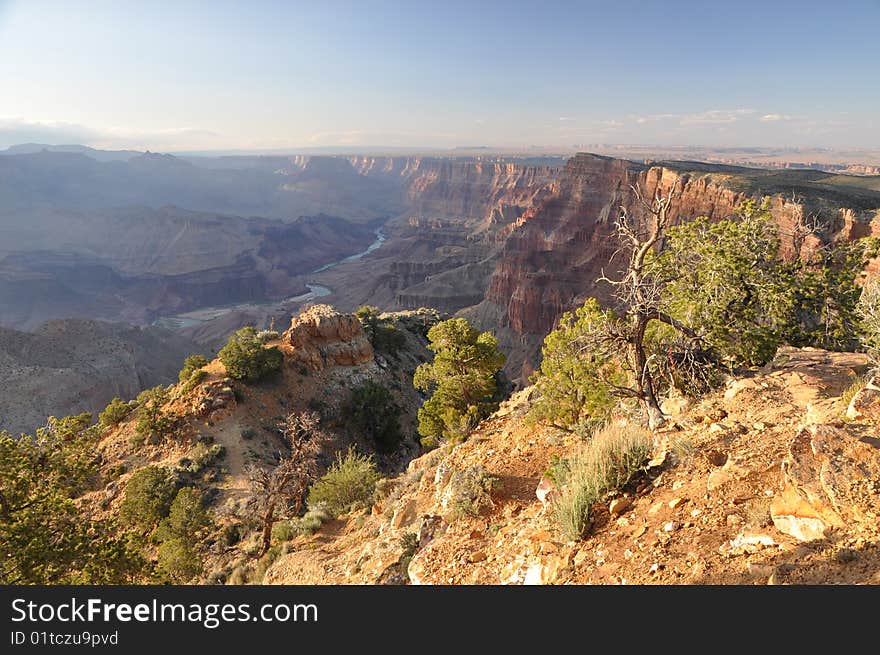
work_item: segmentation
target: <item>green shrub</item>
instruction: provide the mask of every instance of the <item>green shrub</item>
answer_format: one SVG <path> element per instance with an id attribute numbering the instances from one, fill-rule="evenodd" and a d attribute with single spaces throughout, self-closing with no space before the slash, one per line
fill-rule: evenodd
<path id="1" fill-rule="evenodd" d="M 553 514 L 555 522 L 562 533 L 569 540 L 581 540 L 589 525 L 591 508 L 596 499 L 586 487 L 569 486 L 564 488 L 553 504 Z"/>
<path id="2" fill-rule="evenodd" d="M 478 331 L 463 318 L 455 318 L 434 325 L 428 332 L 429 343 L 427 347 L 435 353 L 433 362 L 420 365 L 414 375 L 413 383 L 416 389 L 433 393 L 418 411 L 418 432 L 424 437 L 457 442 L 465 439 L 473 427 L 497 408 L 497 376 L 506 358 L 499 352 L 497 339 L 491 333 Z"/>
<path id="3" fill-rule="evenodd" d="M 107 472 L 107 477 L 112 480 L 117 479 L 127 471 L 127 467 L 125 463 L 121 463 L 110 467 Z"/>
<path id="4" fill-rule="evenodd" d="M 552 454 L 548 466 L 544 473 L 545 477 L 554 483 L 556 487 L 561 487 L 566 484 L 570 473 L 570 465 L 568 460 L 556 454 Z"/>
<path id="5" fill-rule="evenodd" d="M 880 367 L 880 279 L 875 278 L 865 283 L 861 291 L 857 307 L 857 311 L 860 322 L 860 341 L 875 366 Z"/>
<path id="6" fill-rule="evenodd" d="M 232 335 L 226 345 L 219 351 L 218 355 L 229 376 L 235 379 L 251 382 L 257 381 L 279 370 L 283 362 L 283 356 L 278 347 L 264 348 L 262 340 L 258 336 L 254 327 L 246 327 L 238 330 Z"/>
<path id="7" fill-rule="evenodd" d="M 622 427 L 608 426 L 596 434 L 593 439 L 580 448 L 568 461 L 564 484 L 553 506 L 554 514 L 558 527 L 567 539 L 576 540 L 582 538 L 589 524 L 591 506 L 610 491 L 620 489 L 645 465 L 652 448 L 652 437 L 647 431 L 631 426 Z"/>
<path id="8" fill-rule="evenodd" d="M 136 433 L 141 442 L 148 439 L 152 440 L 166 436 L 172 432 L 174 427 L 174 419 L 163 412 L 163 406 L 168 400 L 168 390 L 160 385 L 144 391 L 137 397 L 138 407 L 138 414 L 136 426 Z"/>
<path id="9" fill-rule="evenodd" d="M 674 434 L 669 436 L 669 451 L 674 454 L 678 461 L 685 461 L 690 459 L 696 451 L 695 445 L 690 437 Z"/>
<path id="10" fill-rule="evenodd" d="M 401 412 L 388 389 L 372 380 L 368 380 L 353 390 L 346 411 L 354 428 L 360 431 L 372 441 L 380 452 L 391 452 L 398 446 L 403 437 L 400 427 L 399 420 Z"/>
<path id="11" fill-rule="evenodd" d="M 190 461 L 186 467 L 189 472 L 197 474 L 214 465 L 225 456 L 225 447 L 221 444 L 214 444 L 209 446 L 203 443 L 199 443 L 191 451 L 188 458 Z"/>
<path id="12" fill-rule="evenodd" d="M 265 329 L 267 330 L 261 330 L 256 333 L 256 337 L 263 343 L 273 340 L 278 339 L 280 335 L 277 330 Z"/>
<path id="13" fill-rule="evenodd" d="M 413 557 L 419 546 L 419 539 L 417 533 L 408 532 L 401 536 L 399 542 L 403 552 L 400 559 L 400 571 L 403 576 L 408 577 L 408 567 Z"/>
<path id="14" fill-rule="evenodd" d="M 208 372 L 202 369 L 200 369 L 193 372 L 184 384 L 181 391 L 185 394 L 189 393 L 208 377 Z"/>
<path id="15" fill-rule="evenodd" d="M 187 543 L 193 544 L 197 542 L 201 533 L 212 525 L 212 520 L 210 514 L 203 504 L 202 495 L 198 489 L 191 487 L 184 487 L 178 491 L 169 509 L 168 516 L 161 521 L 157 534 L 160 540 L 179 539 Z"/>
<path id="16" fill-rule="evenodd" d="M 98 419 L 102 427 L 108 427 L 116 425 L 131 413 L 132 407 L 127 403 L 118 397 L 114 397 L 101 413 L 99 414 Z"/>
<path id="17" fill-rule="evenodd" d="M 238 586 L 247 584 L 252 570 L 250 566 L 245 563 L 234 568 L 228 577 L 226 583 L 228 585 L 233 585 Z"/>
<path id="18" fill-rule="evenodd" d="M 289 541 L 297 535 L 297 531 L 290 521 L 279 521 L 272 526 L 272 540 L 279 543 Z"/>
<path id="19" fill-rule="evenodd" d="M 543 343 L 541 369 L 531 377 L 539 396 L 529 409 L 529 419 L 571 431 L 582 422 L 604 423 L 617 402 L 608 383 L 625 384 L 625 375 L 616 362 L 584 351 L 582 344 L 583 337 L 596 329 L 599 324 L 607 319 L 595 298 L 590 298 L 573 313 L 568 311 L 561 317 L 558 328 L 547 335 Z"/>
<path id="20" fill-rule="evenodd" d="M 201 369 L 209 363 L 206 357 L 199 354 L 193 354 L 185 358 L 183 367 L 179 373 L 179 383 L 186 383 L 191 377 L 194 372 Z"/>
<path id="21" fill-rule="evenodd" d="M 454 520 L 467 516 L 476 517 L 480 515 L 487 509 L 493 506 L 491 495 L 498 485 L 498 479 L 490 475 L 480 464 L 467 469 L 461 470 L 457 469 L 452 472 L 448 485 L 452 492 L 451 496 L 448 501 L 449 519 Z"/>
<path id="22" fill-rule="evenodd" d="M 202 571 L 202 564 L 198 551 L 199 544 L 204 534 L 213 524 L 210 514 L 203 506 L 201 491 L 186 486 L 178 491 L 172 503 L 167 517 L 162 520 L 156 532 L 156 537 L 160 543 L 158 551 L 158 569 L 163 578 L 171 582 L 180 584 L 188 582 Z"/>
<path id="23" fill-rule="evenodd" d="M 157 566 L 159 574 L 163 579 L 175 584 L 183 584 L 190 581 L 203 570 L 202 561 L 194 548 L 180 539 L 169 539 L 159 544 Z"/>
<path id="24" fill-rule="evenodd" d="M 289 524 L 290 538 L 297 536 L 309 536 L 319 529 L 325 522 L 329 521 L 332 517 L 328 511 L 319 505 L 318 507 L 311 508 L 301 517 L 295 518 L 285 523 Z"/>
<path id="25" fill-rule="evenodd" d="M 144 531 L 152 530 L 168 513 L 175 495 L 176 483 L 169 469 L 155 466 L 147 466 L 134 473 L 129 480 L 126 486 L 123 499 L 120 506 L 119 517 L 124 524 L 138 528 Z"/>
<path id="26" fill-rule="evenodd" d="M 379 478 L 372 456 L 362 455 L 350 448 L 344 459 L 338 452 L 336 462 L 331 466 L 327 473 L 311 486 L 308 493 L 308 505 L 312 508 L 323 504 L 332 515 L 336 516 L 372 504 L 376 483 Z"/>

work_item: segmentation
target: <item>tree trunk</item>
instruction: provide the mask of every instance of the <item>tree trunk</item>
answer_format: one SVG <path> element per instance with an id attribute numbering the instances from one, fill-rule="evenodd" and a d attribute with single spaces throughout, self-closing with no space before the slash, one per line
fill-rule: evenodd
<path id="1" fill-rule="evenodd" d="M 262 545 L 260 556 L 263 556 L 269 549 L 271 545 L 271 535 L 274 522 L 274 516 L 275 504 L 273 501 L 267 508 L 263 518 Z"/>
<path id="2" fill-rule="evenodd" d="M 634 354 L 633 361 L 636 374 L 636 388 L 645 409 L 648 419 L 649 430 L 655 430 L 665 423 L 665 419 L 656 397 L 652 378 L 647 369 L 647 359 L 644 349 L 644 337 L 646 328 L 650 318 L 640 314 L 636 319 L 636 325 L 633 332 L 632 343 Z"/>

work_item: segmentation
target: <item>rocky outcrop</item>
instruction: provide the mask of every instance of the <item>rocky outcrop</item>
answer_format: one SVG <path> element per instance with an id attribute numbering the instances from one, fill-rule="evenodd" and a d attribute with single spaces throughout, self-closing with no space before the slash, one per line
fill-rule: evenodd
<path id="1" fill-rule="evenodd" d="M 561 534 L 552 495 L 558 488 L 545 476 L 549 466 L 571 457 L 584 445 L 580 438 L 525 420 L 531 397 L 527 389 L 517 393 L 464 442 L 450 449 L 437 449 L 411 461 L 405 472 L 386 485 L 370 511 L 340 517 L 341 522 L 299 541 L 270 567 L 264 582 L 276 584 L 381 584 L 389 567 L 403 574 L 410 584 L 733 584 L 877 584 L 880 580 L 880 549 L 877 544 L 880 503 L 880 445 L 865 423 L 810 422 L 816 400 L 833 400 L 838 414 L 843 410 L 841 396 L 854 372 L 867 364 L 863 355 L 807 349 L 786 349 L 773 365 L 698 399 L 693 406 L 682 410 L 667 434 L 678 445 L 650 462 L 630 484 L 593 504 L 584 538 L 571 541 Z M 484 488 L 488 496 L 475 503 L 474 486 Z M 797 379 L 803 387 L 795 399 L 788 390 Z M 489 485 L 472 485 L 474 479 L 495 481 Z"/>
<path id="2" fill-rule="evenodd" d="M 824 539 L 830 529 L 848 526 L 857 529 L 860 524 L 876 525 L 880 512 L 880 440 L 867 436 L 862 436 L 843 425 L 822 424 L 805 427 L 792 440 L 788 454 L 782 463 L 783 491 L 774 498 L 770 509 L 773 522 L 777 529 L 802 541 Z"/>
<path id="3" fill-rule="evenodd" d="M 866 383 L 865 387 L 859 390 L 852 398 L 847 408 L 846 415 L 849 420 L 857 420 L 872 419 L 876 421 L 880 421 L 880 381 L 875 377 Z"/>
<path id="4" fill-rule="evenodd" d="M 291 359 L 304 365 L 313 371 L 319 371 L 330 366 L 354 366 L 372 362 L 374 355 L 372 346 L 366 335 L 358 318 L 352 314 L 342 314 L 329 305 L 315 305 L 292 319 L 290 328 L 282 334 L 282 342 L 292 348 Z"/>

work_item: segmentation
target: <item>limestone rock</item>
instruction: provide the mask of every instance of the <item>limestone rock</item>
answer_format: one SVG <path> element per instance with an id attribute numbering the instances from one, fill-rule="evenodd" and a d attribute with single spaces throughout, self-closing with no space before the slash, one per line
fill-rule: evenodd
<path id="1" fill-rule="evenodd" d="M 722 467 L 713 470 L 709 475 L 707 481 L 707 491 L 713 491 L 721 487 L 731 481 L 744 478 L 749 474 L 749 469 L 735 463 L 732 459 L 728 459 Z"/>
<path id="2" fill-rule="evenodd" d="M 839 426 L 822 424 L 805 427 L 794 437 L 782 466 L 783 490 L 773 498 L 770 510 L 772 520 L 778 529 L 803 541 L 822 538 L 829 528 L 856 524 L 876 525 L 876 518 L 880 512 L 880 498 L 874 490 L 875 481 L 880 478 L 880 449 L 875 441 L 843 424 Z"/>
<path id="3" fill-rule="evenodd" d="M 622 498 L 617 498 L 611 501 L 609 505 L 609 513 L 613 516 L 619 516 L 628 510 L 633 505 L 630 499 L 626 497 L 620 497 Z"/>
<path id="4" fill-rule="evenodd" d="M 688 410 L 693 404 L 693 400 L 686 396 L 675 395 L 665 399 L 660 406 L 662 413 L 669 416 L 677 416 Z"/>
<path id="5" fill-rule="evenodd" d="M 359 319 L 353 314 L 342 314 L 329 305 L 315 305 L 292 319 L 290 328 L 282 334 L 282 342 L 291 346 L 293 350 L 292 359 L 303 364 L 313 371 L 319 371 L 329 366 L 354 366 L 372 362 L 374 358 L 373 348 L 363 329 Z"/>
<path id="6" fill-rule="evenodd" d="M 871 419 L 875 420 L 880 419 L 880 389 L 873 388 L 873 385 L 869 385 L 857 392 L 853 397 L 846 411 L 847 418 L 854 420 L 860 420 Z"/>
<path id="7" fill-rule="evenodd" d="M 467 561 L 470 563 L 476 563 L 484 561 L 487 559 L 487 553 L 483 550 L 477 550 L 470 553 L 467 557 Z"/>
<path id="8" fill-rule="evenodd" d="M 545 477 L 542 477 L 536 489 L 535 494 L 539 501 L 545 506 L 551 501 L 551 497 L 555 490 L 555 486 L 552 481 Z"/>
<path id="9" fill-rule="evenodd" d="M 743 533 L 731 540 L 720 548 L 720 552 L 731 555 L 738 555 L 746 553 L 753 553 L 768 547 L 779 546 L 771 536 L 764 534 L 747 534 Z"/>
<path id="10" fill-rule="evenodd" d="M 406 504 L 396 509 L 395 510 L 391 520 L 392 527 L 396 529 L 413 522 L 416 518 L 416 500 L 409 500 Z"/>

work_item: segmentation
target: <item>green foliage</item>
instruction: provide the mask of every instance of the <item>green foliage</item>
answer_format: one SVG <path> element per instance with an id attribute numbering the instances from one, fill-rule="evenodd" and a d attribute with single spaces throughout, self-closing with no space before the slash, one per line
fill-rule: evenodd
<path id="1" fill-rule="evenodd" d="M 278 543 L 282 543 L 293 539 L 297 534 L 297 530 L 290 521 L 279 521 L 272 526 L 272 540 Z"/>
<path id="2" fill-rule="evenodd" d="M 364 305 L 357 309 L 354 313 L 361 323 L 365 333 L 368 337 L 372 341 L 380 321 L 380 311 L 376 306 Z"/>
<path id="3" fill-rule="evenodd" d="M 97 462 L 94 454 L 98 433 L 89 413 L 60 419 L 50 418 L 48 426 L 37 431 L 36 435 L 22 435 L 17 439 L 0 430 L 0 584 L 111 584 L 130 583 L 141 579 L 145 564 L 129 534 L 120 532 L 113 521 L 95 519 L 77 499 L 97 478 Z"/>
<path id="4" fill-rule="evenodd" d="M 174 539 L 169 539 L 164 541 L 159 545 L 157 566 L 160 576 L 169 582 L 175 584 L 183 584 L 189 582 L 194 577 L 202 572 L 203 568 L 202 562 L 197 552 L 182 540 Z"/>
<path id="5" fill-rule="evenodd" d="M 400 560 L 400 570 L 402 575 L 408 578 L 408 568 L 413 556 L 418 549 L 419 545 L 419 539 L 417 534 L 412 532 L 407 532 L 401 536 L 399 541 L 400 545 L 403 550 Z"/>
<path id="6" fill-rule="evenodd" d="M 191 391 L 208 377 L 208 372 L 204 370 L 200 369 L 193 372 L 188 379 L 183 385 L 182 390 L 183 395 L 191 393 Z"/>
<path id="7" fill-rule="evenodd" d="M 466 516 L 475 517 L 479 516 L 487 509 L 493 506 L 491 495 L 498 485 L 499 479 L 489 474 L 481 465 L 476 465 L 467 469 L 455 469 L 451 474 L 448 486 L 452 491 L 448 504 L 450 520 L 455 520 Z"/>
<path id="8" fill-rule="evenodd" d="M 704 333 L 706 343 L 721 354 L 747 364 L 762 363 L 772 358 L 781 342 L 783 327 L 791 310 L 790 296 L 791 282 L 779 253 L 780 243 L 767 203 L 758 206 L 752 201 L 746 201 L 741 208 L 739 218 L 712 223 L 705 216 L 669 229 L 666 247 L 656 260 L 659 277 L 668 281 L 664 295 L 666 311 L 681 322 Z"/>
<path id="9" fill-rule="evenodd" d="M 205 356 L 198 354 L 193 354 L 185 358 L 183 367 L 179 373 L 179 383 L 186 383 L 190 378 L 194 372 L 204 367 L 209 363 Z"/>
<path id="10" fill-rule="evenodd" d="M 283 355 L 277 347 L 264 348 L 263 342 L 254 327 L 246 327 L 238 330 L 232 335 L 225 346 L 219 351 L 218 355 L 230 377 L 249 382 L 255 382 L 279 370 L 283 362 Z"/>
<path id="11" fill-rule="evenodd" d="M 111 401 L 99 415 L 98 418 L 99 422 L 102 427 L 108 427 L 116 425 L 131 413 L 132 408 L 128 403 L 115 396 Z"/>
<path id="12" fill-rule="evenodd" d="M 852 400 L 867 384 L 869 375 L 853 376 L 852 382 L 842 393 L 840 399 L 841 412 L 840 416 L 841 420 L 846 421 L 851 420 L 845 415 Z"/>
<path id="13" fill-rule="evenodd" d="M 569 460 L 563 458 L 556 454 L 552 454 L 548 466 L 543 475 L 555 484 L 555 486 L 560 487 L 564 485 L 568 478 L 570 473 L 570 465 Z"/>
<path id="14" fill-rule="evenodd" d="M 161 575 L 170 582 L 181 584 L 189 581 L 202 571 L 202 564 L 198 551 L 198 547 L 206 531 L 214 525 L 209 512 L 204 508 L 200 491 L 194 488 L 187 487 L 179 490 L 172 503 L 167 517 L 163 519 L 159 525 L 156 536 L 160 543 L 158 551 L 158 568 Z"/>
<path id="15" fill-rule="evenodd" d="M 738 209 L 738 217 L 713 223 L 704 216 L 669 230 L 667 245 L 654 262 L 657 276 L 666 281 L 663 305 L 670 315 L 701 333 L 706 343 L 720 355 L 737 362 L 753 365 L 769 361 L 782 343 L 831 349 L 849 349 L 857 344 L 859 320 L 857 307 L 860 291 L 857 280 L 869 258 L 877 253 L 877 240 L 868 238 L 823 248 L 810 260 L 799 255 L 788 262 L 781 257 L 778 230 L 772 218 L 767 199 L 761 206 L 749 199 Z"/>
<path id="16" fill-rule="evenodd" d="M 610 390 L 609 384 L 625 384 L 625 375 L 616 362 L 595 352 L 584 352 L 583 341 L 608 321 L 609 312 L 601 310 L 597 299 L 591 298 L 573 313 L 567 311 L 561 318 L 557 329 L 547 335 L 543 343 L 541 369 L 532 376 L 532 382 L 537 386 L 538 400 L 530 407 L 529 416 L 531 420 L 544 422 L 566 430 L 573 430 L 583 419 L 592 419 L 602 422 L 607 418 L 617 401 Z"/>
<path id="17" fill-rule="evenodd" d="M 335 516 L 363 507 L 369 506 L 373 500 L 376 483 L 379 478 L 372 456 L 362 455 L 350 448 L 344 459 L 338 452 L 336 462 L 331 466 L 327 473 L 311 486 L 308 493 L 308 506 L 313 507 L 322 506 Z"/>
<path id="18" fill-rule="evenodd" d="M 645 465 L 652 448 L 652 439 L 649 433 L 639 428 L 630 426 L 625 427 L 609 426 L 599 432 L 567 461 L 567 465 L 556 467 L 556 482 L 561 485 L 560 494 L 552 505 L 557 525 L 565 537 L 571 540 L 580 540 L 589 526 L 591 506 L 610 491 L 620 489 Z"/>
<path id="19" fill-rule="evenodd" d="M 391 452 L 397 447 L 403 437 L 399 421 L 401 410 L 394 401 L 390 391 L 385 387 L 371 380 L 367 381 L 353 389 L 346 412 L 355 428 L 363 433 L 376 445 L 377 449 L 383 452 Z"/>
<path id="20" fill-rule="evenodd" d="M 494 398 L 497 391 L 497 376 L 506 358 L 498 351 L 496 338 L 488 332 L 479 332 L 463 318 L 455 318 L 435 324 L 428 332 L 429 343 L 427 347 L 435 353 L 434 362 L 420 365 L 414 375 L 415 388 L 434 394 L 419 409 L 419 433 L 424 437 L 439 440 L 462 441 L 478 422 L 490 414 L 497 406 Z"/>
<path id="21" fill-rule="evenodd" d="M 857 314 L 860 321 L 861 342 L 874 365 L 880 367 L 880 280 L 876 278 L 865 283 L 857 306 Z"/>
<path id="22" fill-rule="evenodd" d="M 199 443 L 193 448 L 188 457 L 189 462 L 186 468 L 190 473 L 198 474 L 208 468 L 217 464 L 219 460 L 225 456 L 225 447 L 221 444 L 213 444 L 209 446 L 203 443 Z"/>
<path id="23" fill-rule="evenodd" d="M 277 541 L 281 542 L 286 541 L 298 536 L 307 536 L 311 535 L 321 527 L 325 522 L 330 521 L 332 517 L 329 511 L 322 506 L 312 507 L 301 517 L 296 517 L 289 520 L 280 522 L 273 526 L 272 537 Z"/>
<path id="24" fill-rule="evenodd" d="M 379 309 L 373 306 L 364 305 L 355 312 L 363 327 L 365 333 L 376 351 L 397 358 L 400 350 L 406 344 L 406 336 L 394 324 L 391 320 L 381 318 Z"/>
<path id="25" fill-rule="evenodd" d="M 176 483 L 170 470 L 164 467 L 147 466 L 134 473 L 129 480 L 126 486 L 123 499 L 120 505 L 119 517 L 124 524 L 137 528 L 143 532 L 149 532 L 168 514 L 175 495 Z"/>
<path id="26" fill-rule="evenodd" d="M 166 388 L 160 385 L 151 389 L 143 391 L 137 396 L 138 412 L 136 427 L 136 435 L 142 441 L 148 439 L 154 440 L 166 436 L 171 433 L 174 427 L 174 419 L 163 411 L 163 405 L 169 400 L 169 394 Z"/>
<path id="27" fill-rule="evenodd" d="M 880 238 L 868 237 L 820 249 L 812 260 L 798 260 L 790 265 L 794 281 L 791 286 L 792 314 L 782 333 L 786 341 L 795 346 L 811 346 L 834 350 L 851 350 L 859 346 L 859 334 L 862 324 L 859 305 L 862 289 L 858 282 L 869 260 L 880 253 Z"/>

